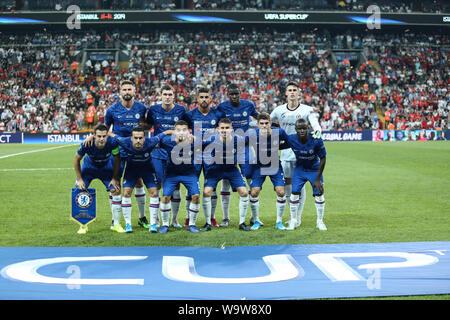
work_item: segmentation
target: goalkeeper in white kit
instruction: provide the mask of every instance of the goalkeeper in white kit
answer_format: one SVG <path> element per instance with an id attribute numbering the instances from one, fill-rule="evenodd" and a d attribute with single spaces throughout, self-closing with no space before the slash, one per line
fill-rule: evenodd
<path id="1" fill-rule="evenodd" d="M 313 107 L 300 103 L 300 86 L 295 82 L 292 81 L 287 83 L 285 93 L 288 102 L 275 108 L 270 115 L 271 121 L 278 124 L 281 128 L 285 130 L 288 135 L 296 133 L 295 126 L 296 121 L 300 118 L 307 120 L 314 131 L 313 138 L 321 138 L 321 133 L 322 131 L 318 119 L 318 114 L 314 112 Z M 292 192 L 292 174 L 296 164 L 296 158 L 294 152 L 290 149 L 281 150 L 281 155 L 280 159 L 285 179 L 285 186 L 286 198 L 289 199 Z M 294 217 L 292 212 L 288 228 L 293 229 L 301 225 L 301 217 L 306 197 L 305 187 L 303 187 L 301 191 L 299 208 L 295 217 Z"/>

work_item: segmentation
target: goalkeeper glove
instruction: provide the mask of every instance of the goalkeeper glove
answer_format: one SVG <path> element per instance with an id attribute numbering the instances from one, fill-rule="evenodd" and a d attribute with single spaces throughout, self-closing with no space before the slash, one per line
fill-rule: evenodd
<path id="1" fill-rule="evenodd" d="M 322 132 L 318 130 L 316 131 L 315 131 L 313 135 L 312 134 L 313 138 L 317 139 L 321 139 L 322 137 Z"/>

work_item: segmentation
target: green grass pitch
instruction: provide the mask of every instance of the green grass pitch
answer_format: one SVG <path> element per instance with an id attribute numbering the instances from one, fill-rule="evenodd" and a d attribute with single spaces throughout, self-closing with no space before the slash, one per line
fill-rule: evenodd
<path id="1" fill-rule="evenodd" d="M 71 208 L 71 189 L 74 185 L 73 157 L 78 145 L 0 145 L 0 191 L 2 202 L 0 213 L 0 246 L 180 246 L 222 246 L 301 244 L 408 242 L 431 241 L 450 241 L 450 142 L 431 142 L 324 142 L 327 149 L 327 162 L 324 174 L 326 207 L 324 220 L 329 231 L 320 231 L 315 228 L 316 213 L 311 187 L 307 185 L 307 198 L 302 217 L 302 226 L 294 231 L 279 231 L 275 229 L 275 195 L 270 180 L 266 181 L 260 196 L 260 216 L 265 225 L 259 231 L 245 232 L 238 230 L 238 194 L 232 194 L 230 208 L 231 226 L 193 235 L 186 230 L 172 230 L 167 234 L 151 234 L 137 225 L 138 212 L 133 196 L 133 234 L 120 234 L 110 231 L 111 215 L 107 194 L 100 180 L 94 180 L 90 187 L 97 189 L 97 213 L 98 221 L 90 224 L 88 234 L 77 235 L 78 225 L 69 219 Z M 182 200 L 179 216 L 180 223 L 184 222 L 186 212 L 184 198 L 186 189 L 182 188 Z M 216 214 L 217 221 L 221 222 L 222 214 L 219 198 Z M 196 226 L 203 227 L 204 219 L 202 208 Z M 449 295 L 424 297 L 449 299 Z M 284 216 L 284 222 L 290 217 L 288 207 Z"/>

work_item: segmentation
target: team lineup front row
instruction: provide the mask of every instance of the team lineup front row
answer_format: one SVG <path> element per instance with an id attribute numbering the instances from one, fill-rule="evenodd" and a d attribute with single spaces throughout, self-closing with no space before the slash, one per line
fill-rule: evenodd
<path id="1" fill-rule="evenodd" d="M 276 228 L 280 230 L 292 230 L 301 225 L 301 215 L 305 199 L 304 185 L 309 181 L 312 187 L 317 214 L 316 227 L 320 230 L 327 230 L 323 221 L 325 204 L 323 182 L 323 173 L 326 161 L 326 151 L 322 139 L 309 130 L 313 113 L 308 110 L 306 119 L 294 113 L 302 104 L 293 107 L 295 94 L 287 97 L 286 111 L 294 111 L 293 117 L 282 116 L 276 128 L 271 122 L 278 107 L 271 114 L 257 113 L 247 101 L 240 99 L 240 89 L 230 85 L 228 89 L 229 100 L 212 109 L 209 105 L 209 94 L 207 90 L 199 90 L 198 99 L 199 107 L 186 113 L 177 114 L 177 105 L 173 103 L 173 89 L 169 86 L 164 86 L 161 91 L 162 104 L 146 107 L 133 99 L 134 85 L 126 81 L 121 84 L 121 100 L 108 108 L 104 123 L 99 123 L 94 129 L 94 134 L 81 144 L 73 159 L 76 176 L 76 187 L 82 190 L 87 189 L 93 179 L 100 179 L 109 191 L 112 216 L 111 230 L 121 233 L 132 232 L 131 219 L 133 189 L 139 212 L 139 225 L 154 233 L 168 233 L 170 226 L 181 229 L 177 218 L 180 206 L 180 184 L 184 185 L 187 191 L 186 198 L 187 217 L 185 225 L 190 232 L 210 231 L 214 227 L 226 227 L 230 225 L 229 207 L 230 189 L 239 194 L 239 229 L 244 231 L 257 230 L 264 224 L 259 217 L 259 195 L 266 178 L 270 178 L 276 193 Z M 215 219 L 217 200 L 216 188 L 218 181 L 222 181 L 221 199 L 224 216 L 220 226 Z M 202 200 L 205 225 L 198 230 L 196 223 L 200 210 L 201 197 L 199 179 L 203 171 L 204 179 Z M 286 205 L 289 200 L 290 217 L 287 228 L 283 224 L 282 220 Z M 287 167 L 282 154 L 288 151 L 296 157 L 290 161 L 291 168 Z M 146 215 L 146 188 L 149 195 L 149 222 Z M 250 227 L 245 224 L 249 205 L 251 210 Z M 145 131 L 149 127 L 153 127 L 154 134 L 149 138 Z M 256 128 L 250 128 L 250 116 L 256 119 Z M 125 230 L 120 224 L 123 215 L 125 222 Z M 298 88 L 294 82 L 287 89 Z M 288 191 L 286 181 L 291 183 Z M 285 176 L 288 170 L 289 181 Z M 290 117 L 292 124 L 286 122 Z"/>

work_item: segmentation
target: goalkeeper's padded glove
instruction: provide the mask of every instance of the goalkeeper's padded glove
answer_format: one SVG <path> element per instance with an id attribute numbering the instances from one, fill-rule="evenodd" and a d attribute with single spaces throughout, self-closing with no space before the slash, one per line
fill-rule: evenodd
<path id="1" fill-rule="evenodd" d="M 313 138 L 317 139 L 321 139 L 322 137 L 322 132 L 318 130 L 314 132 L 312 136 L 313 136 Z"/>

